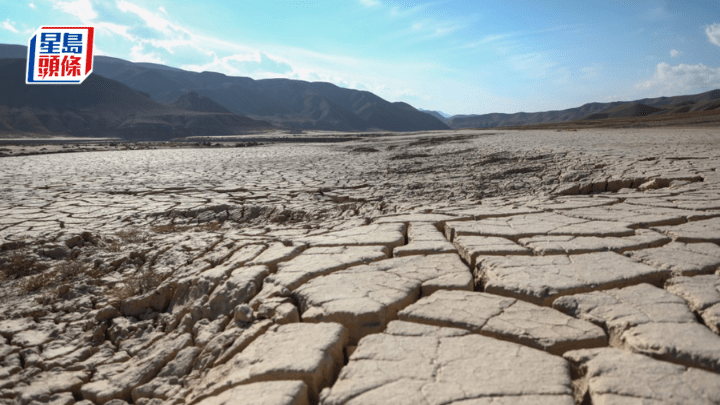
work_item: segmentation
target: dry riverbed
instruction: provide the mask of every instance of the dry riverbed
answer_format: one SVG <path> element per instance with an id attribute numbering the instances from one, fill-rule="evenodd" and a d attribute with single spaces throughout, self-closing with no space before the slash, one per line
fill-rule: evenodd
<path id="1" fill-rule="evenodd" d="M 39 155 L 16 156 L 24 146 L 16 146 L 0 160 L 0 403 L 15 404 L 318 404 L 718 404 L 720 395 L 720 131 L 711 127 L 560 131 L 449 131 L 391 136 L 363 136 L 342 142 L 269 142 L 235 147 L 237 142 L 160 148 L 98 144 L 91 153 L 61 153 L 63 145 L 32 146 Z"/>

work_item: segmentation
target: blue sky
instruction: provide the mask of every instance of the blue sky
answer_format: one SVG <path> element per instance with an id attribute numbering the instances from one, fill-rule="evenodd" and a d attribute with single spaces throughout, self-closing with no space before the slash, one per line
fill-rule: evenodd
<path id="1" fill-rule="evenodd" d="M 720 88 L 720 1 L 607 0 L 603 1 L 395 1 L 391 0 L 255 1 L 19 0 L 0 0 L 0 43 L 26 44 L 31 33 L 42 25 L 92 25 L 96 27 L 96 53 L 132 60 L 156 62 L 195 71 L 207 70 L 258 79 L 276 77 L 330 82 L 344 87 L 369 90 L 390 101 L 405 101 L 416 107 L 454 114 L 531 111 L 570 108 L 587 102 L 624 100 L 695 93 Z"/>

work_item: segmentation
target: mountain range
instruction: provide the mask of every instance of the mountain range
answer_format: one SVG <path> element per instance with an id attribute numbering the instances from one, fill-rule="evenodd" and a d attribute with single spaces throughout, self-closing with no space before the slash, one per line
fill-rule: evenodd
<path id="1" fill-rule="evenodd" d="M 449 129 L 446 124 L 417 110 L 408 104 L 400 102 L 391 103 L 369 92 L 342 88 L 329 83 L 282 79 L 255 80 L 244 77 L 235 77 L 213 72 L 192 72 L 179 69 L 160 68 L 146 64 L 136 64 L 120 59 L 103 57 L 98 59 L 94 73 L 148 93 L 153 100 L 170 103 L 188 91 L 193 91 L 214 101 L 231 112 L 285 127 L 309 129 L 347 131 L 387 130 L 392 131 L 411 131 Z"/>
<path id="2" fill-rule="evenodd" d="M 203 111 L 204 104 L 197 102 L 193 105 L 180 98 L 177 106 L 164 104 L 151 100 L 148 96 L 118 82 L 93 74 L 80 85 L 49 86 L 45 85 L 26 85 L 24 81 L 26 65 L 26 59 L 0 59 L 0 132 L 49 135 L 54 134 L 65 134 L 79 136 L 119 137 L 136 140 L 168 140 L 176 137 L 198 135 L 236 134 L 271 128 L 270 124 L 227 112 Z"/>
<path id="3" fill-rule="evenodd" d="M 668 97 L 648 98 L 632 101 L 622 101 L 603 103 L 589 103 L 579 107 L 562 110 L 530 113 L 521 112 L 512 114 L 496 113 L 477 115 L 454 115 L 444 120 L 452 129 L 471 128 L 486 128 L 567 122 L 585 120 L 602 120 L 620 118 L 641 117 L 714 110 L 720 107 L 720 89 L 699 94 Z"/>
<path id="4" fill-rule="evenodd" d="M 608 120 L 625 117 L 639 117 L 713 110 L 720 107 L 720 89 L 696 95 L 652 98 L 626 102 L 592 103 L 566 110 L 513 114 L 499 113 L 449 116 L 441 112 L 417 109 L 403 102 L 389 102 L 370 92 L 343 88 L 328 83 L 283 79 L 254 80 L 250 78 L 229 76 L 214 72 L 193 72 L 154 63 L 137 63 L 106 56 L 95 56 L 93 73 L 81 86 L 27 86 L 24 81 L 27 46 L 0 44 L 0 133 L 66 134 L 84 136 L 116 136 L 132 139 L 165 139 L 195 135 L 228 135 L 276 129 L 307 129 L 341 131 L 415 131 L 469 128 L 486 128 L 568 122 L 582 120 Z"/>
<path id="5" fill-rule="evenodd" d="M 153 101 L 178 107 L 185 108 L 181 98 L 195 97 L 197 102 L 202 100 L 214 102 L 213 112 L 220 113 L 218 106 L 227 112 L 272 124 L 276 127 L 344 131 L 363 131 L 374 130 L 397 131 L 411 131 L 449 129 L 446 124 L 402 102 L 389 102 L 370 92 L 341 88 L 329 83 L 282 79 L 255 80 L 245 77 L 235 77 L 213 72 L 193 72 L 152 63 L 134 63 L 121 59 L 103 56 L 95 56 L 93 74 L 121 83 L 133 89 L 147 94 Z M 25 58 L 27 48 L 19 45 L 0 45 L 0 58 Z"/>
<path id="6" fill-rule="evenodd" d="M 421 108 L 418 108 L 419 111 L 424 112 L 431 115 L 444 122 L 448 117 L 449 119 L 452 115 L 441 112 L 442 111 L 425 110 Z"/>

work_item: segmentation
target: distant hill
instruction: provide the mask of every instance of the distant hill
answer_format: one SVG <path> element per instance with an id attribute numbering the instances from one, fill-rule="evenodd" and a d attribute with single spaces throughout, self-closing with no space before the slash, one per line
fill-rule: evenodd
<path id="1" fill-rule="evenodd" d="M 191 111 L 210 112 L 231 114 L 231 112 L 225 108 L 205 96 L 200 95 L 193 91 L 187 91 L 169 104 L 181 109 Z"/>
<path id="2" fill-rule="evenodd" d="M 441 112 L 437 111 L 418 109 L 418 110 L 422 112 L 430 115 L 434 117 L 444 123 L 448 123 L 448 119 L 450 116 Z"/>
<path id="3" fill-rule="evenodd" d="M 661 108 L 657 108 L 640 103 L 624 103 L 622 104 L 605 110 L 601 113 L 592 114 L 584 119 L 600 119 L 617 118 L 640 117 L 666 111 Z"/>
<path id="4" fill-rule="evenodd" d="M 305 129 L 352 131 L 376 130 L 409 131 L 449 129 L 446 124 L 417 110 L 405 103 L 391 103 L 369 92 L 342 88 L 329 83 L 282 79 L 255 80 L 244 77 L 235 77 L 213 72 L 191 72 L 178 69 L 163 69 L 145 64 L 134 64 L 117 58 L 103 58 L 97 60 L 94 72 L 101 75 L 121 82 L 131 87 L 148 93 L 155 101 L 170 102 L 189 90 L 193 91 L 214 101 L 225 108 L 235 113 L 281 125 Z"/>
<path id="5" fill-rule="evenodd" d="M 559 123 L 587 120 L 593 121 L 710 111 L 720 108 L 720 89 L 701 94 L 604 103 L 595 102 L 564 110 L 527 113 L 496 113 L 477 115 L 455 115 L 447 118 L 442 112 L 419 110 L 403 102 L 391 103 L 369 92 L 342 88 L 329 83 L 281 79 L 254 80 L 246 77 L 235 77 L 213 72 L 192 72 L 154 63 L 134 63 L 121 59 L 96 55 L 94 73 L 121 83 L 150 98 L 158 104 L 162 103 L 178 111 L 212 114 L 234 114 L 233 122 L 225 121 L 231 116 L 223 116 L 221 124 L 209 116 L 191 118 L 192 124 L 173 122 L 172 128 L 183 128 L 187 131 L 226 131 L 228 127 L 241 128 L 245 125 L 270 125 L 294 128 L 345 131 L 385 130 L 390 131 L 414 131 L 471 128 L 488 128 Z M 0 44 L 0 58 L 26 58 L 26 46 Z M 257 121 L 241 121 L 248 117 Z"/>
<path id="6" fill-rule="evenodd" d="M 28 51 L 26 46 L 22 45 L 4 44 L 0 44 L 0 58 L 5 59 L 16 59 L 27 58 L 27 53 Z"/>
<path id="7" fill-rule="evenodd" d="M 622 101 L 606 103 L 589 103 L 579 107 L 564 110 L 529 113 L 517 113 L 511 114 L 495 113 L 479 115 L 458 115 L 450 117 L 447 121 L 452 128 L 486 128 L 508 126 L 516 126 L 567 122 L 581 120 L 596 120 L 647 116 L 699 111 L 709 111 L 720 107 L 720 90 L 713 90 L 702 94 L 667 97 L 649 98 L 633 101 Z"/>
<path id="8" fill-rule="evenodd" d="M 280 79 L 255 80 L 245 77 L 235 77 L 213 72 L 192 72 L 153 63 L 134 63 L 121 59 L 103 56 L 95 56 L 93 72 L 103 77 L 115 80 L 139 91 L 146 93 L 155 101 L 163 103 L 175 103 L 185 94 L 193 92 L 212 101 L 233 113 L 272 123 L 276 125 L 297 128 L 348 131 L 383 130 L 394 131 L 411 131 L 449 129 L 446 124 L 417 110 L 408 104 L 389 102 L 370 92 L 341 88 L 330 83 Z M 0 58 L 19 57 L 26 58 L 26 47 L 19 45 L 0 45 Z"/>
<path id="9" fill-rule="evenodd" d="M 26 59 L 0 59 L 0 132 L 44 134 L 63 134 L 79 136 L 114 136 L 132 139 L 165 140 L 180 136 L 236 134 L 258 129 L 269 129 L 269 124 L 231 113 L 203 112 L 191 111 L 153 101 L 149 97 L 118 82 L 93 74 L 80 85 L 49 86 L 37 85 L 26 85 L 24 80 Z"/>

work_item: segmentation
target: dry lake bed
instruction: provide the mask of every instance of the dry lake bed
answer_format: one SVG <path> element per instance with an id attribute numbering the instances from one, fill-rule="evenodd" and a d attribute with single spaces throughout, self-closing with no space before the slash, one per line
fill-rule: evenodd
<path id="1" fill-rule="evenodd" d="M 559 131 L 466 130 L 365 137 L 345 142 L 256 144 L 240 148 L 115 148 L 73 153 L 8 156 L 0 158 L 0 405 L 149 404 L 435 404 L 719 404 L 720 400 L 720 132 L 716 127 Z"/>

